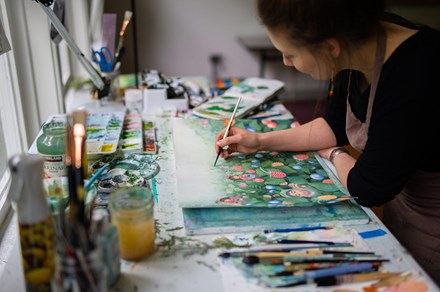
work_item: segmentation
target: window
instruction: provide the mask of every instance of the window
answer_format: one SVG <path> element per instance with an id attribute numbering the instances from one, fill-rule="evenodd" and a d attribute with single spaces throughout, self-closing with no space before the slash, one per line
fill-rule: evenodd
<path id="1" fill-rule="evenodd" d="M 15 106 L 14 96 L 13 93 L 8 60 L 9 52 L 0 56 L 0 76 L 3 76 L 0 79 L 0 225 L 6 215 L 9 208 L 9 204 L 6 200 L 6 192 L 10 177 L 8 169 L 8 161 L 9 157 L 23 149 L 20 139 L 20 132 L 17 119 L 18 115 Z"/>
<path id="2" fill-rule="evenodd" d="M 65 85 L 72 76 L 81 76 L 77 69 L 82 67 L 66 47 L 65 41 L 61 41 L 60 45 L 55 45 L 50 38 L 50 21 L 45 12 L 36 1 L 22 0 L 16 1 L 0 0 L 0 17 L 7 37 L 12 46 L 12 50 L 0 56 L 0 226 L 9 208 L 5 195 L 10 179 L 8 168 L 8 160 L 13 154 L 26 152 L 36 137 L 42 123 L 51 115 L 65 112 L 64 94 L 66 90 Z M 79 35 L 86 39 L 87 24 L 84 24 L 84 18 L 87 14 L 87 0 L 66 1 L 66 11 L 69 21 L 67 25 L 72 28 L 71 34 L 77 43 Z M 78 42 L 83 52 L 89 47 L 88 43 Z"/>

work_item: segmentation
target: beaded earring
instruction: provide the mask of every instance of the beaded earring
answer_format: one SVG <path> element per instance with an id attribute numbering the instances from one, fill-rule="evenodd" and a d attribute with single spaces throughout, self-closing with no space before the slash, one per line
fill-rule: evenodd
<path id="1" fill-rule="evenodd" d="M 332 97 L 334 93 L 334 69 L 332 69 L 332 74 L 330 80 L 330 84 L 329 97 Z"/>

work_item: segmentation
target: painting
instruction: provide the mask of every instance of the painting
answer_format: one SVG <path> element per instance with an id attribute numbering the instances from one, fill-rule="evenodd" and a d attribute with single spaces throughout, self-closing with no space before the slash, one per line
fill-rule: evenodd
<path id="1" fill-rule="evenodd" d="M 240 96 L 242 97 L 242 99 L 236 115 L 237 118 L 242 118 L 251 113 L 255 109 L 272 98 L 277 94 L 283 90 L 285 84 L 281 81 L 272 79 L 251 77 L 244 80 L 228 89 L 220 96 L 215 97 L 197 107 L 193 110 L 193 114 L 203 118 L 216 119 L 224 119 L 230 117 Z"/>
<path id="2" fill-rule="evenodd" d="M 175 149 L 179 207 L 186 208 L 256 207 L 278 207 L 311 206 L 337 203 L 351 198 L 335 176 L 328 170 L 319 156 L 313 152 L 286 152 L 264 151 L 253 154 L 240 154 L 234 155 L 227 160 L 219 159 L 216 167 L 212 166 L 216 156 L 214 149 L 214 140 L 217 133 L 225 127 L 222 121 L 203 119 L 174 119 L 173 124 L 173 134 Z M 263 132 L 285 129 L 297 126 L 298 122 L 294 119 L 280 120 L 243 120 L 236 120 L 236 125 L 252 131 Z"/>

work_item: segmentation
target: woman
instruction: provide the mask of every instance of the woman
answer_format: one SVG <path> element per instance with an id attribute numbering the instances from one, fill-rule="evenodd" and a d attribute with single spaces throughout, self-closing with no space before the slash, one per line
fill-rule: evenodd
<path id="1" fill-rule="evenodd" d="M 440 106 L 440 91 L 437 84 L 440 80 L 440 32 L 425 26 L 416 26 L 399 17 L 384 13 L 384 0 L 259 0 L 257 5 L 259 16 L 274 46 L 283 54 L 283 63 L 318 80 L 331 79 L 326 115 L 296 128 L 268 133 L 253 133 L 237 127 L 231 129 L 229 137 L 222 139 L 223 131 L 216 138 L 215 152 L 228 144 L 228 149 L 222 151 L 221 156 L 226 159 L 233 152 L 251 153 L 261 150 L 296 151 L 314 150 L 333 163 L 342 183 L 362 206 L 384 206 L 384 223 L 436 282 L 440 283 L 440 153 L 436 141 L 440 132 L 440 122 L 437 117 Z M 342 147 L 349 144 L 361 153 L 357 160 Z"/>

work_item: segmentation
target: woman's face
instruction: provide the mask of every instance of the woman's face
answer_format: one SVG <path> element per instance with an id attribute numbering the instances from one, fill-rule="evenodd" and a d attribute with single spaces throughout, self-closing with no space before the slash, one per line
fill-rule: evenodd
<path id="1" fill-rule="evenodd" d="M 285 66 L 293 67 L 297 70 L 310 76 L 316 80 L 328 80 L 332 75 L 332 66 L 330 63 L 329 58 L 325 58 L 326 54 L 323 49 L 318 49 L 313 52 L 305 46 L 295 46 L 284 33 L 277 31 L 268 31 L 268 35 L 276 49 L 282 53 L 283 58 L 283 62 Z"/>

